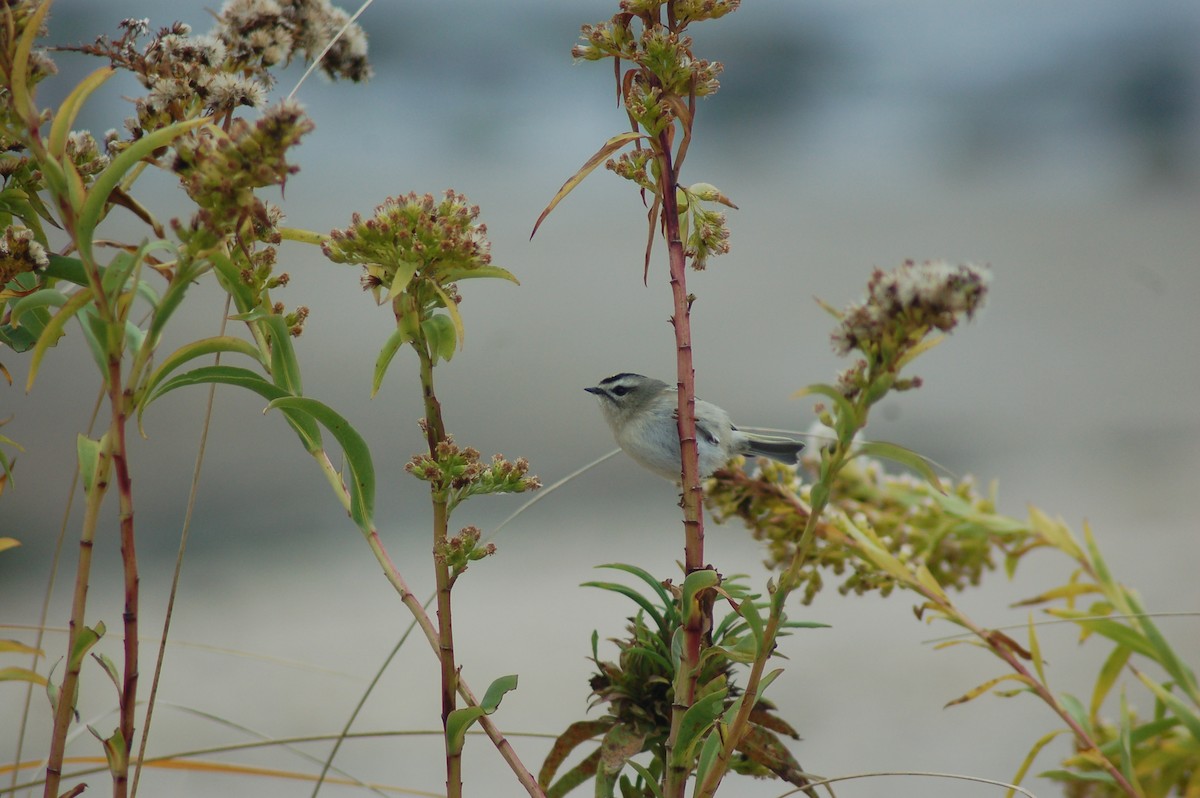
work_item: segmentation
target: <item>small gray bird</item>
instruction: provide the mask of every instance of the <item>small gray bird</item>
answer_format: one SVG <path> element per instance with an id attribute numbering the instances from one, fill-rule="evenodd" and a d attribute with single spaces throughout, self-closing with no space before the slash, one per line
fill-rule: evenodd
<path id="1" fill-rule="evenodd" d="M 681 461 L 677 425 L 677 389 L 661 381 L 632 373 L 620 373 L 602 380 L 598 385 L 584 390 L 597 396 L 605 418 L 620 448 L 641 465 L 675 482 L 681 481 Z M 788 464 L 796 464 L 803 444 L 789 439 L 748 434 L 737 429 L 724 410 L 710 403 L 697 399 L 695 404 L 696 426 L 700 477 L 705 478 L 737 455 L 763 456 Z"/>

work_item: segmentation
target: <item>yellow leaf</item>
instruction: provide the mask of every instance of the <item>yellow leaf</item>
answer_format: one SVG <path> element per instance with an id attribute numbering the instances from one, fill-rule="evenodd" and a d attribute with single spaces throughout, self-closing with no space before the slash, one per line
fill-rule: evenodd
<path id="1" fill-rule="evenodd" d="M 610 138 L 573 176 L 566 181 L 537 219 L 530 237 L 532 239 L 540 225 L 559 202 L 563 199 L 576 187 L 598 166 L 610 155 L 632 141 L 646 137 L 641 133 L 634 131 L 629 131 Z"/>

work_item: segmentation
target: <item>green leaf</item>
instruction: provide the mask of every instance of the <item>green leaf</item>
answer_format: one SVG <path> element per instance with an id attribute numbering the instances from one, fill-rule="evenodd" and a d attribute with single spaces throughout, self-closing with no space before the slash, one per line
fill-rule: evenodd
<path id="1" fill-rule="evenodd" d="M 258 348 L 245 340 L 231 336 L 213 336 L 187 344 L 177 349 L 168 356 L 164 360 L 145 381 L 139 390 L 139 397 L 150 397 L 147 401 L 138 403 L 138 421 L 140 430 L 142 413 L 151 400 L 160 395 L 156 391 L 162 382 L 173 372 L 186 363 L 194 359 L 208 355 L 226 352 L 246 355 L 254 359 L 266 369 L 268 363 Z"/>
<path id="2" fill-rule="evenodd" d="M 1097 722 L 1102 704 L 1127 663 L 1132 653 L 1128 648 L 1117 646 L 1106 659 L 1100 671 L 1093 689 L 1089 715 L 1093 723 Z"/>
<path id="3" fill-rule="evenodd" d="M 1174 694 L 1136 669 L 1131 668 L 1135 674 L 1171 712 L 1177 718 L 1181 721 L 1195 740 L 1200 741 L 1200 715 Z"/>
<path id="4" fill-rule="evenodd" d="M 1048 685 L 1046 678 L 1043 659 L 1041 655 L 1040 646 L 1036 633 L 1032 611 L 1028 616 L 1027 624 L 1028 628 L 1029 646 L 1029 652 L 1040 682 L 1044 685 Z"/>
<path id="5" fill-rule="evenodd" d="M 848 399 L 838 389 L 826 384 L 812 384 L 792 394 L 791 398 L 796 399 L 816 394 L 831 399 L 837 407 L 838 412 L 834 415 L 834 420 L 837 426 L 836 430 L 840 440 L 846 440 L 852 438 L 854 432 L 860 425 L 857 412 Z"/>
<path id="6" fill-rule="evenodd" d="M 103 171 L 96 175 L 79 214 L 76 226 L 76 238 L 83 261 L 91 261 L 92 234 L 102 217 L 110 195 L 128 171 L 145 158 L 151 157 L 155 150 L 167 146 L 180 136 L 193 129 L 209 123 L 208 117 L 197 119 L 185 120 L 151 132 L 132 142 L 113 159 Z"/>
<path id="7" fill-rule="evenodd" d="M 91 648 L 99 641 L 106 631 L 106 627 L 102 622 L 98 622 L 94 628 L 83 626 L 78 633 L 68 661 L 70 668 L 77 669 L 81 667 L 83 659 Z"/>
<path id="8" fill-rule="evenodd" d="M 1064 693 L 1059 696 L 1059 701 L 1071 717 L 1090 735 L 1094 735 L 1086 710 L 1080 700 L 1071 694 Z"/>
<path id="9" fill-rule="evenodd" d="M 436 314 L 425 320 L 421 324 L 422 333 L 428 345 L 430 356 L 435 364 L 439 358 L 447 362 L 452 358 L 456 348 L 455 326 L 451 318 L 443 314 Z"/>
<path id="10" fill-rule="evenodd" d="M 483 278 L 494 278 L 503 279 L 519 285 L 519 280 L 511 273 L 505 269 L 495 266 L 480 266 L 468 268 L 444 268 L 438 270 L 439 277 L 446 282 L 458 282 L 466 279 Z"/>
<path id="11" fill-rule="evenodd" d="M 381 386 L 383 378 L 390 363 L 401 346 L 411 340 L 411 336 L 403 329 L 397 327 L 382 347 L 376 360 L 370 396 L 374 398 Z"/>
<path id="12" fill-rule="evenodd" d="M 80 475 L 85 493 L 91 493 L 97 483 L 97 475 L 105 445 L 105 436 L 98 440 L 94 440 L 79 433 L 77 437 L 77 456 Z M 107 473 L 99 475 L 106 478 Z M 107 467 L 103 470 L 107 472 Z"/>
<path id="13" fill-rule="evenodd" d="M 260 375 L 245 368 L 221 365 L 202 367 L 175 376 L 161 383 L 144 400 L 143 405 L 147 406 L 164 395 L 180 387 L 202 384 L 228 384 L 248 389 L 271 401 L 290 396 L 287 392 Z M 308 414 L 284 409 L 285 418 L 299 436 L 308 453 L 317 453 L 323 448 L 319 426 Z"/>
<path id="14" fill-rule="evenodd" d="M 47 683 L 47 679 L 34 671 L 25 668 L 17 667 L 4 667 L 0 669 L 0 681 L 22 681 L 45 686 Z"/>
<path id="15" fill-rule="evenodd" d="M 441 301 L 443 306 L 447 311 L 453 324 L 459 351 L 465 346 L 465 330 L 461 316 L 459 312 L 457 303 L 451 298 L 446 293 L 436 282 L 429 283 Z M 443 357 L 448 361 L 451 357 Z"/>
<path id="16" fill-rule="evenodd" d="M 50 2 L 42 2 L 37 4 L 29 18 L 12 58 L 12 67 L 11 78 L 7 83 L 12 96 L 12 108 L 23 122 L 29 122 L 39 116 L 28 87 L 30 57 L 34 43 L 50 6 Z"/>
<path id="17" fill-rule="evenodd" d="M 671 754 L 670 767 L 688 767 L 693 759 L 696 747 L 700 742 L 703 736 L 722 712 L 723 704 L 728 692 L 727 688 L 721 688 L 699 699 L 691 706 L 687 708 L 681 721 L 675 747 Z"/>
<path id="18" fill-rule="evenodd" d="M 671 607 L 674 603 L 672 597 L 662 583 L 647 571 L 639 566 L 620 563 L 609 563 L 596 566 L 600 568 L 605 568 L 623 571 L 639 578 L 655 591 L 664 607 Z"/>
<path id="19" fill-rule="evenodd" d="M 940 493 L 945 494 L 945 490 L 929 462 L 919 454 L 902 446 L 890 443 L 874 441 L 861 443 L 855 447 L 854 456 L 860 456 L 877 457 L 889 460 L 911 468 L 927 481 L 932 487 Z"/>
<path id="20" fill-rule="evenodd" d="M 455 710 L 447 717 L 445 730 L 448 752 L 457 754 L 462 751 L 466 733 L 470 726 L 483 716 L 492 714 L 498 707 L 504 695 L 516 688 L 518 679 L 517 675 L 508 675 L 494 680 L 488 688 L 483 699 L 478 706 L 467 707 Z"/>
<path id="21" fill-rule="evenodd" d="M 702 745 L 697 761 L 695 780 L 697 786 L 703 784 L 708 772 L 716 761 L 722 746 L 722 735 L 719 728 L 714 728 L 706 737 Z"/>
<path id="22" fill-rule="evenodd" d="M 620 149 L 630 142 L 647 137 L 640 133 L 633 131 L 629 131 L 610 138 L 575 174 L 564 183 L 537 219 L 530 237 L 533 238 L 541 224 L 554 208 L 598 166 L 606 160 L 608 156 Z"/>
<path id="23" fill-rule="evenodd" d="M 252 290 L 241 278 L 239 268 L 230 258 L 215 251 L 208 256 L 217 274 L 218 282 L 226 293 L 232 298 L 234 306 L 241 313 L 249 312 L 253 308 L 254 298 Z"/>
<path id="24" fill-rule="evenodd" d="M 645 767 L 630 758 L 626 764 L 636 772 L 642 779 L 646 788 L 649 789 L 653 798 L 664 798 L 663 794 L 659 786 L 657 777 Z"/>
<path id="25" fill-rule="evenodd" d="M 666 632 L 666 625 L 662 613 L 653 604 L 650 600 L 641 594 L 634 588 L 617 583 L 594 581 L 581 583 L 581 586 L 595 587 L 617 593 L 626 597 L 638 604 L 646 613 L 652 617 L 660 631 Z"/>
<path id="26" fill-rule="evenodd" d="M 104 66 L 94 71 L 80 82 L 63 101 L 55 115 L 48 140 L 47 149 L 52 158 L 62 159 L 65 153 L 67 140 L 79 112 L 89 96 L 115 73 L 115 68 Z"/>
<path id="27" fill-rule="evenodd" d="M 92 291 L 87 288 L 82 288 L 74 294 L 70 298 L 48 322 L 34 347 L 31 357 L 26 387 L 27 392 L 31 391 L 42 360 L 47 349 L 62 337 L 65 324 L 86 305 L 92 300 Z"/>
<path id="28" fill-rule="evenodd" d="M 763 695 L 767 689 L 783 672 L 783 668 L 777 668 L 766 674 L 761 678 L 755 691 L 754 700 L 754 707 L 761 701 Z M 726 710 L 724 720 L 728 723 L 732 723 L 739 711 L 742 702 L 747 699 L 747 695 L 744 693 Z"/>
<path id="29" fill-rule="evenodd" d="M 290 333 L 282 315 L 257 308 L 234 317 L 238 319 L 258 325 L 269 341 L 271 362 L 271 374 L 273 382 L 289 394 L 297 396 L 303 394 L 299 364 L 292 345 Z"/>
<path id="30" fill-rule="evenodd" d="M 304 397 L 289 396 L 273 400 L 268 406 L 267 410 L 276 408 L 308 415 L 329 430 L 342 448 L 349 473 L 349 487 L 351 502 L 351 517 L 365 534 L 372 530 L 375 492 L 375 474 L 369 448 L 360 434 L 340 415 L 328 406 L 316 400 Z"/>
<path id="31" fill-rule="evenodd" d="M 48 307 L 61 307 L 67 302 L 68 297 L 56 289 L 52 288 L 46 288 L 20 298 L 11 305 L 11 311 L 9 322 L 15 327 L 19 327 L 21 323 L 21 317 L 26 313 L 35 309 L 44 309 Z"/>
<path id="32" fill-rule="evenodd" d="M 761 649 L 763 643 L 764 627 L 764 622 L 759 608 L 753 600 L 747 599 L 739 604 L 738 609 L 739 615 L 744 618 L 753 636 L 756 652 Z"/>
<path id="33" fill-rule="evenodd" d="M 48 254 L 49 263 L 42 273 L 46 276 L 64 280 L 80 286 L 89 287 L 88 276 L 80 259 L 54 254 Z"/>
<path id="34" fill-rule="evenodd" d="M 1062 608 L 1050 608 L 1045 611 L 1051 615 L 1071 620 L 1085 630 L 1099 634 L 1126 648 L 1155 660 L 1157 653 L 1154 648 L 1139 632 L 1112 618 L 1096 618 L 1087 612 Z"/>
<path id="35" fill-rule="evenodd" d="M 696 594 L 704 590 L 715 587 L 720 584 L 720 575 L 714 570 L 707 568 L 702 570 L 694 571 L 685 577 L 682 588 L 681 608 L 682 616 L 682 624 L 686 626 L 696 606 Z"/>

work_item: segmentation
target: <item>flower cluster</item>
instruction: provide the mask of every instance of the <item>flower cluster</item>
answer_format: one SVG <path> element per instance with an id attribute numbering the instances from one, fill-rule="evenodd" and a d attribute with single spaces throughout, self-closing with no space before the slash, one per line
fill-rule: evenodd
<path id="1" fill-rule="evenodd" d="M 875 589 L 886 596 L 895 588 L 895 578 L 858 553 L 856 541 L 839 528 L 838 519 L 848 519 L 861 528 L 871 528 L 890 552 L 902 562 L 925 565 L 943 587 L 959 589 L 978 584 L 984 572 L 996 568 L 996 553 L 1007 559 L 1028 536 L 1027 525 L 996 512 L 994 497 L 980 495 L 969 477 L 949 487 L 944 496 L 923 480 L 904 474 L 888 474 L 879 461 L 859 456 L 847 462 L 834 479 L 829 506 L 816 529 L 816 543 L 802 574 L 806 604 L 823 588 L 825 573 L 844 576 L 838 592 L 861 594 Z M 706 502 L 719 521 L 740 517 L 755 538 L 768 544 L 768 567 L 783 569 L 789 565 L 809 516 L 810 485 L 802 485 L 795 469 L 767 462 L 755 478 L 736 468 L 718 470 L 706 486 Z M 816 468 L 816 454 L 806 457 L 805 466 Z"/>
<path id="2" fill-rule="evenodd" d="M 28 228 L 8 225 L 0 238 L 0 288 L 20 274 L 43 269 L 48 265 L 49 261 L 43 246 L 34 239 L 34 231 Z"/>
<path id="3" fill-rule="evenodd" d="M 949 332 L 964 319 L 971 319 L 985 299 L 990 281 L 990 270 L 970 264 L 952 265 L 944 261 L 928 261 L 918 264 L 910 259 L 891 272 L 875 269 L 868 284 L 868 295 L 863 301 L 851 304 L 841 311 L 825 306 L 839 321 L 831 337 L 835 351 L 842 356 L 856 349 L 864 355 L 837 377 L 837 389 L 851 400 L 863 392 L 871 404 L 890 390 L 906 390 L 920 386 L 918 377 L 899 379 L 899 372 L 912 358 L 936 342 L 926 340 L 933 331 Z"/>
<path id="4" fill-rule="evenodd" d="M 581 26 L 582 43 L 573 47 L 572 56 L 577 59 L 594 61 L 609 57 L 636 64 L 648 74 L 635 75 L 633 82 L 638 84 L 643 95 L 651 86 L 668 95 L 687 97 L 694 91 L 696 97 L 714 94 L 719 88 L 718 76 L 723 69 L 722 63 L 693 58 L 692 39 L 670 31 L 657 22 L 657 10 L 650 12 L 631 11 L 615 15 L 610 22 Z M 634 35 L 632 24 L 635 15 L 644 21 L 640 35 Z M 728 10 L 736 9 L 736 3 L 724 3 Z M 628 107 L 632 98 L 628 89 L 625 98 Z M 688 22 L 702 17 L 692 16 Z M 661 2 L 649 3 L 658 7 Z"/>
<path id="5" fill-rule="evenodd" d="M 254 195 L 255 189 L 272 185 L 283 186 L 287 178 L 299 169 L 286 161 L 286 152 L 314 127 L 296 103 L 284 102 L 267 110 L 261 118 L 252 124 L 241 119 L 232 120 L 227 132 L 209 125 L 179 139 L 175 145 L 176 155 L 172 167 L 187 192 L 200 209 L 192 224 L 193 229 L 205 229 L 218 234 L 233 232 L 245 239 L 261 240 L 271 238 L 279 215 Z"/>
<path id="6" fill-rule="evenodd" d="M 897 346 L 908 340 L 915 342 L 931 329 L 949 332 L 964 318 L 970 320 L 984 301 L 990 280 L 989 270 L 970 264 L 952 265 L 944 261 L 927 261 L 919 264 L 909 259 L 894 271 L 875 270 L 868 284 L 868 295 L 865 300 L 849 305 L 841 314 L 841 321 L 832 336 L 835 351 L 844 356 L 856 348 L 870 356 L 891 344 Z"/>
<path id="7" fill-rule="evenodd" d="M 449 189 L 439 202 L 431 194 L 390 197 L 377 207 L 373 216 L 365 220 L 357 213 L 353 215 L 349 228 L 332 230 L 323 248 L 326 257 L 336 263 L 353 263 L 363 265 L 366 270 L 364 288 L 381 287 L 391 290 L 394 282 L 400 281 L 399 289 L 415 276 L 431 279 L 441 285 L 466 276 L 492 263 L 486 224 L 478 223 L 479 207 L 468 204 L 466 197 Z"/>
<path id="8" fill-rule="evenodd" d="M 239 107 L 262 108 L 274 80 L 269 68 L 288 63 L 301 53 L 309 60 L 316 58 L 332 41 L 334 46 L 322 57 L 321 68 L 329 77 L 361 81 L 370 77 L 365 36 L 360 26 L 349 22 L 349 15 L 326 0 L 228 0 L 218 16 L 215 28 L 207 35 L 192 36 L 191 26 L 178 22 L 159 30 L 143 47 L 138 42 L 150 32 L 148 19 L 126 19 L 120 23 L 121 35 L 114 40 L 101 36 L 92 44 L 72 49 L 107 58 L 115 66 L 132 72 L 149 92 L 134 101 L 136 114 L 125 123 L 133 139 L 172 123 L 193 117 L 200 112 L 228 116 Z"/>
<path id="9" fill-rule="evenodd" d="M 435 491 L 444 494 L 451 509 L 471 496 L 498 493 L 519 493 L 538 489 L 542 485 L 536 476 L 528 475 L 529 463 L 524 457 L 510 462 L 499 454 L 494 455 L 489 463 L 482 463 L 480 451 L 470 447 L 459 447 L 450 435 L 436 445 L 433 455 L 422 453 L 413 456 L 404 469 L 423 481 L 430 482 Z"/>
<path id="10" fill-rule="evenodd" d="M 78 174 L 86 180 L 101 172 L 108 164 L 110 160 L 108 156 L 100 152 L 100 147 L 90 132 L 84 131 L 72 131 L 68 136 L 66 143 L 66 157 L 75 167 Z"/>
<path id="11" fill-rule="evenodd" d="M 450 570 L 452 580 L 466 570 L 470 562 L 477 561 L 496 553 L 496 546 L 492 542 L 480 546 L 481 530 L 472 524 L 461 530 L 459 534 L 452 537 L 436 547 L 434 554 L 435 560 L 448 566 Z"/>
<path id="12" fill-rule="evenodd" d="M 316 58 L 337 35 L 337 40 L 321 62 L 321 69 L 331 78 L 347 78 L 355 82 L 366 80 L 372 75 L 368 62 L 366 36 L 356 23 L 351 23 L 349 15 L 326 0 L 228 0 L 220 13 L 215 33 L 226 47 L 231 60 L 243 68 L 256 68 L 265 74 L 267 69 L 280 63 L 287 64 L 301 51 L 309 61 Z"/>

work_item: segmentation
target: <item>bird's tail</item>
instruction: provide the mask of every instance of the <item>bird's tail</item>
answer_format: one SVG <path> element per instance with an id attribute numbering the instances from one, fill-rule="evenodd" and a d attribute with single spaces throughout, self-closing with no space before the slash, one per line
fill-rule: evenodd
<path id="1" fill-rule="evenodd" d="M 799 454 L 804 447 L 803 443 L 783 438 L 746 435 L 745 453 L 769 458 L 786 464 L 793 465 L 799 461 Z"/>

